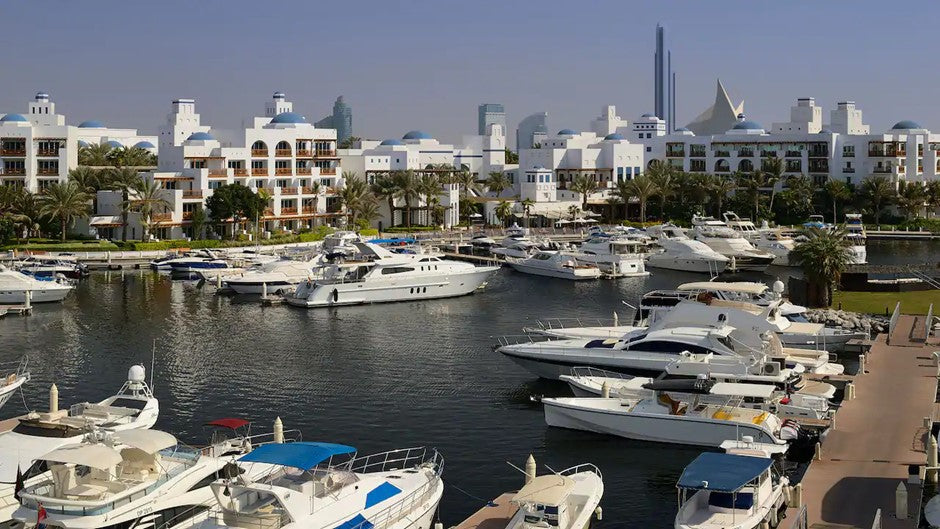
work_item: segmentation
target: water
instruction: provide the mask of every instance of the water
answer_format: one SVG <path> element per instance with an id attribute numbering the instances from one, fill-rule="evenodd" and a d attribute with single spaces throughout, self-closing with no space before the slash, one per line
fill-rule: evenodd
<path id="1" fill-rule="evenodd" d="M 94 273 L 61 305 L 39 305 L 32 316 L 0 319 L 0 363 L 29 354 L 33 379 L 24 392 L 30 409 L 46 409 L 49 384 L 58 384 L 61 404 L 100 400 L 120 387 L 132 362 L 149 363 L 155 343 L 155 392 L 162 408 L 157 426 L 194 445 L 207 441 L 201 424 L 219 417 L 243 417 L 254 421 L 256 431 L 268 431 L 276 415 L 281 417 L 287 429 L 299 429 L 304 438 L 356 445 L 362 454 L 419 445 L 436 446 L 445 457 L 445 493 L 440 513 L 445 526 L 454 525 L 496 495 L 521 486 L 523 476 L 505 462 L 521 467 L 532 452 L 542 473 L 586 462 L 595 463 L 605 475 L 604 526 L 670 527 L 675 513 L 675 481 L 700 449 L 659 445 L 546 427 L 540 405 L 530 401 L 530 395 L 565 395 L 564 384 L 539 380 L 492 350 L 495 336 L 521 333 L 521 328 L 545 317 L 590 317 L 610 319 L 615 309 L 625 323 L 633 312 L 620 301 L 634 303 L 646 291 L 704 278 L 700 275 L 658 270 L 649 278 L 577 282 L 534 277 L 501 270 L 482 293 L 455 299 L 318 310 L 260 306 L 256 299 L 216 297 L 213 287 L 178 281 L 149 271 Z M 13 399 L 0 413 L 3 418 L 23 412 L 23 403 Z"/>

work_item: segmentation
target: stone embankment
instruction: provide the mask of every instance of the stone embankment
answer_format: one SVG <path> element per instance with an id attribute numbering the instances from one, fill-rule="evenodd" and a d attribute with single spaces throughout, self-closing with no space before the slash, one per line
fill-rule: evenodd
<path id="1" fill-rule="evenodd" d="M 884 332 L 888 325 L 888 318 L 880 316 L 858 313 L 832 309 L 812 309 L 807 311 L 806 316 L 807 320 L 813 323 L 821 323 L 831 327 L 837 327 L 849 330 L 859 330 L 867 332 L 871 335 Z"/>

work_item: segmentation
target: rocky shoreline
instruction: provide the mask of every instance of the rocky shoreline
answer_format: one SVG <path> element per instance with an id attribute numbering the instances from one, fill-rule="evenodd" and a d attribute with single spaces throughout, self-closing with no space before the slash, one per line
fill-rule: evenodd
<path id="1" fill-rule="evenodd" d="M 806 317 L 809 322 L 816 323 L 821 323 L 831 327 L 836 327 L 848 330 L 864 331 L 872 335 L 884 332 L 887 329 L 889 318 L 881 316 L 858 313 L 832 309 L 811 309 L 806 312 Z"/>

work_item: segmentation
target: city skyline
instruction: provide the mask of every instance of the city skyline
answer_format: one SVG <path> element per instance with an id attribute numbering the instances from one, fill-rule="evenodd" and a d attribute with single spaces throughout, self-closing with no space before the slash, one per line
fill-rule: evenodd
<path id="1" fill-rule="evenodd" d="M 700 5 L 671 2 L 653 6 L 604 2 L 582 8 L 563 18 L 530 12 L 525 6 L 500 6 L 501 17 L 483 20 L 477 8 L 417 1 L 390 11 L 387 5 L 365 1 L 358 15 L 355 40 L 341 38 L 350 29 L 341 7 L 297 4 L 287 9 L 259 12 L 254 4 L 231 2 L 221 11 L 216 3 L 187 5 L 187 29 L 168 38 L 165 29 L 180 24 L 176 11 L 107 2 L 96 3 L 94 9 L 61 1 L 42 5 L 10 4 L 3 9 L 6 20 L 22 20 L 0 35 L 0 43 L 13 49 L 30 41 L 29 53 L 7 56 L 4 89 L 0 94 L 0 112 L 20 112 L 37 91 L 50 92 L 72 124 L 94 118 L 112 126 L 131 127 L 150 133 L 163 121 L 167 104 L 178 97 L 196 98 L 207 123 L 221 130 L 237 129 L 244 120 L 259 114 L 272 91 L 285 91 L 296 103 L 298 112 L 313 120 L 330 113 L 336 97 L 342 93 L 356 110 L 355 135 L 378 139 L 401 136 L 406 130 L 421 129 L 450 142 L 475 131 L 477 105 L 488 100 L 506 105 L 508 136 L 512 138 L 519 120 L 535 112 L 547 111 L 550 133 L 565 127 L 583 131 L 604 104 L 614 104 L 625 120 L 654 110 L 649 62 L 655 48 L 651 33 L 658 21 L 669 28 L 674 71 L 682 71 L 676 126 L 685 125 L 713 101 L 715 80 L 721 78 L 735 102 L 743 99 L 748 117 L 766 124 L 784 119 L 794 99 L 811 96 L 828 111 L 840 100 L 856 100 L 877 132 L 901 119 L 914 119 L 933 129 L 940 121 L 940 111 L 931 105 L 928 89 L 940 75 L 922 68 L 923 54 L 902 51 L 929 48 L 929 11 L 940 11 L 932 4 L 876 12 L 852 3 L 855 31 L 832 40 L 824 28 L 843 23 L 845 12 L 839 5 L 814 5 L 813 22 L 806 22 L 798 5 L 747 7 L 743 18 L 715 17 L 717 12 L 747 5 L 740 2 Z M 874 29 L 902 23 L 907 27 L 905 42 L 886 46 L 871 39 Z M 564 38 L 527 39 L 517 29 L 523 22 Z M 910 75 L 886 75 L 878 65 L 890 60 L 894 72 L 917 72 Z M 45 15 L 42 33 L 33 33 L 29 21 Z M 317 32 L 311 33 L 303 15 L 316 13 Z M 445 37 L 449 46 L 427 45 Z M 628 16 L 631 22 L 625 26 L 618 19 Z M 93 18 L 100 28 L 89 32 Z"/>

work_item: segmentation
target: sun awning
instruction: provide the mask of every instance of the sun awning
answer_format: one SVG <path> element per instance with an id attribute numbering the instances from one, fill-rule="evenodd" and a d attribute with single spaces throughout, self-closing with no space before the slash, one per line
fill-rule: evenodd
<path id="1" fill-rule="evenodd" d="M 92 216 L 89 225 L 93 227 L 115 227 L 122 226 L 122 220 L 120 216 Z"/>
<path id="2" fill-rule="evenodd" d="M 105 470 L 115 466 L 122 462 L 122 458 L 119 452 L 102 444 L 76 444 L 64 446 L 46 454 L 40 458 L 48 462 L 57 463 L 82 465 L 98 469 Z"/>
<path id="3" fill-rule="evenodd" d="M 771 467 L 773 459 L 738 455 L 708 452 L 701 454 L 685 468 L 678 482 L 678 488 L 724 492 L 735 492 L 754 480 Z"/>
<path id="4" fill-rule="evenodd" d="M 138 449 L 150 454 L 153 454 L 163 449 L 175 446 L 177 442 L 176 438 L 171 434 L 157 430 L 126 430 L 113 434 L 114 438 L 119 442 L 130 447 Z"/>
<path id="5" fill-rule="evenodd" d="M 208 426 L 213 426 L 226 428 L 233 429 L 233 430 L 249 424 L 249 421 L 241 418 L 223 418 L 221 419 L 216 419 L 205 424 Z"/>
<path id="6" fill-rule="evenodd" d="M 569 477 L 555 474 L 549 474 L 547 475 L 537 476 L 524 486 L 512 499 L 513 502 L 520 503 L 532 503 L 553 506 L 561 505 L 575 486 L 574 480 Z"/>
<path id="7" fill-rule="evenodd" d="M 357 452 L 354 447 L 338 444 L 311 442 L 293 442 L 284 444 L 276 443 L 263 445 L 238 459 L 243 462 L 258 462 L 291 467 L 303 470 L 309 470 L 336 455 L 343 455 Z"/>
<path id="8" fill-rule="evenodd" d="M 681 290 L 685 291 L 692 290 L 702 290 L 721 291 L 738 292 L 758 295 L 768 290 L 767 285 L 759 282 L 707 282 L 701 281 L 697 282 L 684 283 L 678 286 L 676 290 Z"/>

